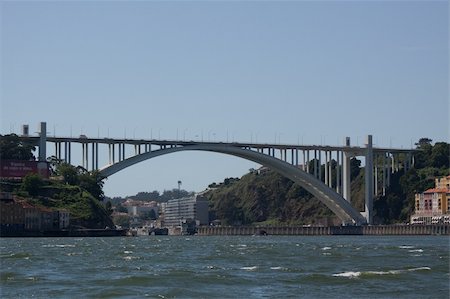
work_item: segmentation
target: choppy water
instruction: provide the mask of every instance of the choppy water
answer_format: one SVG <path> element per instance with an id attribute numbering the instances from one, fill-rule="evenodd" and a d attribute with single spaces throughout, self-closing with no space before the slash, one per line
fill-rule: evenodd
<path id="1" fill-rule="evenodd" d="M 1 283 L 0 298 L 7 298 L 192 298 L 449 298 L 449 238 L 441 236 L 420 237 L 374 236 L 274 236 L 260 237 L 232 236 L 202 237 L 151 236 L 130 238 L 30 238 L 0 239 Z"/>

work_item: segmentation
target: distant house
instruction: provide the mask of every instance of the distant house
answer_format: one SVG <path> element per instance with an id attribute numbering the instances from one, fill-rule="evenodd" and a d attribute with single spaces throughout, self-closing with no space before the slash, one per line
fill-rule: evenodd
<path id="1" fill-rule="evenodd" d="M 3 199 L 0 203 L 0 228 L 2 233 L 16 232 L 24 230 L 24 222 L 25 216 L 24 211 L 21 205 L 13 201 L 3 201 Z"/>
<path id="2" fill-rule="evenodd" d="M 70 215 L 68 211 L 63 210 L 55 211 L 48 208 L 37 207 L 23 200 L 0 200 L 0 219 L 2 232 L 15 232 L 26 231 L 31 232 L 50 231 L 54 231 L 68 228 L 70 224 Z"/>
<path id="3" fill-rule="evenodd" d="M 141 216 L 147 213 L 150 213 L 153 209 L 155 217 L 158 218 L 159 210 L 159 209 L 156 202 L 155 201 L 151 201 L 149 202 L 137 200 L 127 199 L 123 204 L 123 205 L 127 210 L 129 216 Z"/>
<path id="4" fill-rule="evenodd" d="M 445 177 L 437 178 L 435 180 L 435 188 L 428 189 L 422 193 L 415 195 L 415 213 L 411 217 L 411 224 L 437 224 L 441 223 L 450 224 L 450 175 Z"/>

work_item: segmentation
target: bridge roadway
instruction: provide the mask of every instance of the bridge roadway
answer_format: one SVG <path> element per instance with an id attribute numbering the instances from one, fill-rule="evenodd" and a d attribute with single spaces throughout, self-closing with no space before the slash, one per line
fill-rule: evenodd
<path id="1" fill-rule="evenodd" d="M 89 138 L 82 135 L 78 137 L 70 137 L 46 136 L 46 123 L 41 123 L 41 128 L 39 136 L 30 136 L 25 132 L 20 138 L 39 147 L 39 160 L 44 162 L 47 158 L 46 143 L 53 143 L 55 148 L 55 156 L 60 159 L 72 164 L 72 143 L 78 143 L 82 145 L 82 165 L 85 169 L 98 170 L 105 177 L 109 176 L 130 166 L 161 155 L 190 150 L 215 152 L 232 155 L 256 162 L 274 170 L 298 183 L 329 207 L 345 223 L 372 223 L 373 197 L 380 192 L 384 193 L 390 182 L 391 174 L 402 169 L 407 169 L 414 163 L 413 150 L 393 148 L 374 148 L 372 142 L 372 135 L 367 135 L 366 147 L 350 146 L 350 137 L 346 138 L 344 146 L 308 145 L 265 143 L 223 142 L 146 139 Z M 365 175 L 365 211 L 360 213 L 351 206 L 350 158 L 364 155 Z M 109 163 L 103 167 L 99 167 L 99 145 L 107 145 L 109 154 Z M 134 154 L 130 154 L 126 147 L 134 146 Z"/>

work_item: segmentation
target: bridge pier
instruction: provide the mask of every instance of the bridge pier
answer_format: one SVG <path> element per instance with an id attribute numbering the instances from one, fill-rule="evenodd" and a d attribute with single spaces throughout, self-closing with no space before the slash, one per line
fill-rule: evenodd
<path id="1" fill-rule="evenodd" d="M 350 182 L 351 178 L 350 173 L 350 153 L 344 150 L 343 155 L 343 162 L 342 160 L 343 166 L 343 189 L 342 191 L 344 199 L 345 199 L 349 202 L 351 202 Z M 350 147 L 350 137 L 346 137 L 345 142 L 345 147 Z"/>
<path id="2" fill-rule="evenodd" d="M 373 152 L 372 135 L 368 135 L 367 138 L 366 148 L 365 163 L 365 213 L 366 219 L 368 224 L 372 224 L 373 212 L 373 196 L 374 192 L 373 187 Z"/>
<path id="3" fill-rule="evenodd" d="M 39 161 L 41 162 L 46 161 L 47 156 L 46 152 L 47 132 L 46 126 L 46 122 L 42 122 L 40 123 L 39 142 Z"/>
<path id="4" fill-rule="evenodd" d="M 336 173 L 336 190 L 338 194 L 342 194 L 341 189 L 341 181 L 340 183 L 341 175 L 341 168 L 340 163 L 342 152 L 338 151 L 337 150 L 336 160 L 337 158 Z"/>

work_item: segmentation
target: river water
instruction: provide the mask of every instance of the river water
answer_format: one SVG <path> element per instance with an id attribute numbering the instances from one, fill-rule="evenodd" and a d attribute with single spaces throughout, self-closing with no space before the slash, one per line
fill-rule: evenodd
<path id="1" fill-rule="evenodd" d="M 288 236 L 150 236 L 144 237 L 86 238 L 0 238 L 1 287 L 0 298 L 234 298 L 449 298 L 449 238 L 442 236 Z"/>

